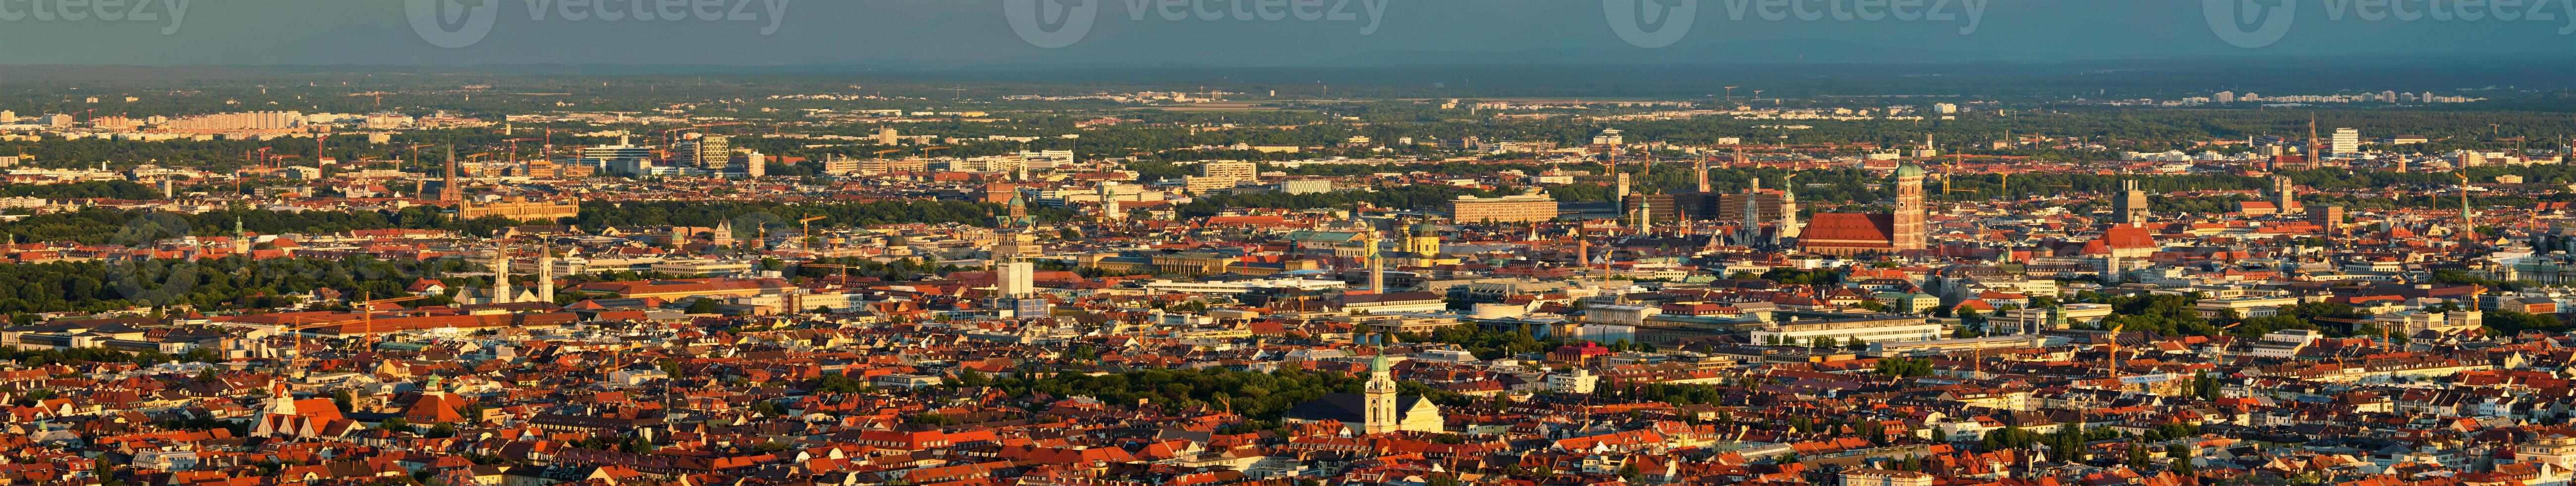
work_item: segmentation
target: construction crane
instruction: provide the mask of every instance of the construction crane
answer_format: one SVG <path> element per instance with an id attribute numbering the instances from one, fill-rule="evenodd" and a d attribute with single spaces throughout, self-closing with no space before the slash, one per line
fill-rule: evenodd
<path id="1" fill-rule="evenodd" d="M 1975 193 L 1980 192 L 1976 189 L 1965 189 L 1953 187 L 1948 183 L 1948 179 L 1944 178 L 1945 182 L 1942 189 L 1945 194 L 1964 192 L 1967 193 Z"/>
<path id="2" fill-rule="evenodd" d="M 655 130 L 661 135 L 658 137 L 661 141 L 659 150 L 666 152 L 671 150 L 675 147 L 674 132 L 687 131 L 696 129 L 696 127 L 682 127 L 673 129 Z"/>
<path id="3" fill-rule="evenodd" d="M 927 159 L 929 151 L 936 150 L 944 149 L 948 149 L 953 148 L 948 146 L 933 146 L 920 149 L 923 155 Z"/>
<path id="4" fill-rule="evenodd" d="M 798 266 L 803 267 L 836 268 L 841 269 L 841 275 L 840 282 L 846 286 L 850 280 L 849 272 L 852 267 L 847 265 L 815 263 L 804 263 Z"/>
<path id="5" fill-rule="evenodd" d="M 901 152 L 903 149 L 886 149 L 872 152 L 872 155 L 881 160 L 885 154 L 890 153 Z"/>
<path id="6" fill-rule="evenodd" d="M 802 218 L 797 221 L 800 226 L 800 235 L 805 241 L 806 247 L 810 249 L 813 245 L 815 241 L 810 231 L 810 222 L 827 218 L 823 216 L 813 216 Z"/>
<path id="7" fill-rule="evenodd" d="M 291 341 L 290 350 L 294 353 L 286 362 L 280 363 L 280 368 L 291 368 L 299 373 L 302 369 L 305 359 L 302 344 L 303 331 L 339 325 L 346 321 L 322 321 L 318 318 L 306 316 L 288 316 L 281 319 L 279 331 L 289 335 Z M 309 322 L 301 324 L 296 324 L 300 320 Z"/>
<path id="8" fill-rule="evenodd" d="M 373 311 L 372 307 L 376 304 L 405 302 L 424 299 L 428 297 L 415 295 L 411 296 L 381 299 L 363 300 L 356 303 L 361 316 L 362 328 L 372 330 L 371 324 Z M 366 295 L 362 293 L 361 299 L 365 299 Z"/>
<path id="9" fill-rule="evenodd" d="M 519 155 L 518 148 L 518 142 L 525 141 L 541 141 L 546 140 L 543 138 L 514 138 L 501 140 L 510 144 L 508 154 L 511 160 L 515 161 Z"/>
<path id="10" fill-rule="evenodd" d="M 435 144 L 417 144 L 406 147 L 410 150 L 410 157 L 405 161 L 410 162 L 417 162 L 419 158 L 418 148 L 435 146 Z"/>

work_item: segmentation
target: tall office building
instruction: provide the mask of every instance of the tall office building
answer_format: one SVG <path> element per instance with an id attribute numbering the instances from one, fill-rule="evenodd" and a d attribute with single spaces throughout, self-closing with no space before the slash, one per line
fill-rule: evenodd
<path id="1" fill-rule="evenodd" d="M 2338 205 L 2326 205 L 2315 208 L 2307 213 L 2308 221 L 2322 228 L 2327 236 L 2345 236 L 2341 230 L 2345 212 L 2343 207 Z"/>
<path id="2" fill-rule="evenodd" d="M 895 145 L 899 143 L 900 137 L 897 129 L 890 127 L 880 127 L 875 134 L 874 139 L 877 144 L 886 145 Z"/>
<path id="3" fill-rule="evenodd" d="M 2331 157 L 2348 157 L 2359 153 L 2361 140 L 2358 130 L 2353 128 L 2336 128 L 2327 155 Z"/>
<path id="4" fill-rule="evenodd" d="M 1257 179 L 1257 166 L 1254 162 L 1229 160 L 1203 161 L 1199 167 L 1200 176 L 1213 179 L 1223 179 L 1235 181 L 1252 181 Z"/>
<path id="5" fill-rule="evenodd" d="M 620 144 L 585 147 L 580 150 L 580 157 L 587 159 L 609 160 L 632 159 L 642 159 L 649 160 L 654 157 L 652 147 L 627 145 L 622 139 Z"/>
<path id="6" fill-rule="evenodd" d="M 746 177 L 753 178 L 763 177 L 765 173 L 765 166 L 768 158 L 760 152 L 752 151 L 740 157 L 742 172 Z"/>
<path id="7" fill-rule="evenodd" d="M 1543 194 L 1533 192 L 1528 194 L 1502 196 L 1489 198 L 1480 198 L 1473 196 L 1458 196 L 1448 204 L 1452 219 L 1459 222 L 1513 223 L 1550 221 L 1558 216 L 1558 202 Z"/>
<path id="8" fill-rule="evenodd" d="M 996 279 L 996 293 L 999 297 L 1007 299 L 1019 298 L 1034 292 L 1034 265 L 1026 261 L 1011 261 L 999 264 Z"/>
<path id="9" fill-rule="evenodd" d="M 729 136 L 709 135 L 700 137 L 691 143 L 690 152 L 693 156 L 695 162 L 702 168 L 712 171 L 720 171 L 728 165 L 730 157 Z"/>

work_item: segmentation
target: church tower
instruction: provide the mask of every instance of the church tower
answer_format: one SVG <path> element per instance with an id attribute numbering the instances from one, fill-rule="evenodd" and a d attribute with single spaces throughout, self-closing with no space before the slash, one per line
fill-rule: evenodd
<path id="1" fill-rule="evenodd" d="M 1760 194 L 1760 178 L 1754 178 L 1749 181 L 1748 187 L 1743 194 L 1743 202 L 1741 208 L 1738 243 L 1747 246 L 1754 246 L 1761 237 L 1761 221 L 1759 198 Z"/>
<path id="2" fill-rule="evenodd" d="M 238 255 L 247 255 L 252 249 L 252 244 L 249 237 L 246 232 L 242 219 L 237 215 L 232 244 L 234 253 Z"/>
<path id="3" fill-rule="evenodd" d="M 509 255 L 506 249 L 496 246 L 493 250 L 491 269 L 494 273 L 494 279 L 491 286 L 490 303 L 498 304 L 511 302 L 512 296 L 510 291 L 512 287 L 509 281 Z"/>
<path id="4" fill-rule="evenodd" d="M 1386 293 L 1383 278 L 1383 264 L 1380 255 L 1382 243 L 1381 236 L 1373 226 L 1368 231 L 1365 241 L 1364 256 L 1368 272 L 1369 290 L 1378 293 Z"/>
<path id="5" fill-rule="evenodd" d="M 1114 221 L 1123 220 L 1126 215 L 1112 187 L 1108 184 L 1103 184 L 1097 189 L 1102 202 L 1101 210 L 1103 221 Z"/>
<path id="6" fill-rule="evenodd" d="M 1417 222 L 1410 227 L 1404 251 L 1423 257 L 1428 257 L 1439 253 L 1441 248 L 1441 238 L 1436 227 L 1426 222 Z"/>
<path id="7" fill-rule="evenodd" d="M 2287 176 L 2275 175 L 2272 178 L 2272 195 L 2275 200 L 2276 214 L 2286 216 L 2294 213 L 2293 207 L 2296 203 L 2295 182 Z"/>
<path id="8" fill-rule="evenodd" d="M 445 202 L 461 202 L 463 199 L 461 187 L 456 179 L 457 171 L 455 147 L 451 144 L 446 147 L 446 159 L 444 163 L 445 172 L 443 177 L 442 186 L 437 200 Z"/>
<path id="9" fill-rule="evenodd" d="M 1773 236 L 1775 244 L 1784 243 L 1780 240 L 1796 238 L 1801 234 L 1801 227 L 1798 217 L 1799 208 L 1795 194 L 1794 173 L 1784 177 L 1779 198 L 1780 202 L 1779 206 L 1780 216 L 1776 222 Z"/>
<path id="10" fill-rule="evenodd" d="M 555 299 L 553 268 L 555 262 L 550 245 L 543 247 L 537 260 L 537 290 L 539 302 L 553 303 Z"/>
<path id="11" fill-rule="evenodd" d="M 1926 210 L 1924 205 L 1922 184 L 1926 174 L 1918 165 L 1904 164 L 1895 171 L 1896 187 L 1896 208 L 1892 218 L 1891 247 L 1896 250 L 1921 249 L 1926 246 L 1925 226 Z"/>
<path id="12" fill-rule="evenodd" d="M 1381 353 L 1371 361 L 1371 376 L 1364 386 L 1364 434 L 1376 434 L 1398 432 L 1401 424 L 1397 403 L 1398 399 L 1396 382 L 1392 379 L 1390 365 L 1381 348 Z"/>

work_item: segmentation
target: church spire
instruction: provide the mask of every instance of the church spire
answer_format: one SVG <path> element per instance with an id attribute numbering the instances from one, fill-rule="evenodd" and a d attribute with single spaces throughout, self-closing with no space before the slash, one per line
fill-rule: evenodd
<path id="1" fill-rule="evenodd" d="M 1376 356 L 1371 361 L 1371 375 L 1364 387 L 1363 434 L 1393 433 L 1401 430 L 1401 418 L 1398 411 L 1397 385 L 1391 375 L 1391 364 L 1386 356 L 1385 337 L 1392 337 L 1391 333 L 1381 335 Z"/>

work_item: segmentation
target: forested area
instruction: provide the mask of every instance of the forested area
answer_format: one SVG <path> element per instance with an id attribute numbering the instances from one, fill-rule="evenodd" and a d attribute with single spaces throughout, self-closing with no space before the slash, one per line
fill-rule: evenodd
<path id="1" fill-rule="evenodd" d="M 259 234 L 305 233 L 310 234 L 338 233 L 358 229 L 383 229 L 396 228 L 453 230 L 475 235 L 489 235 L 499 228 L 524 224 L 507 218 L 493 216 L 462 221 L 441 213 L 437 207 L 416 206 L 394 211 L 313 211 L 291 212 L 237 207 L 193 214 L 154 211 L 96 208 L 36 215 L 20 220 L 0 223 L 0 232 L 18 241 L 73 241 L 85 244 L 115 244 L 135 246 L 175 237 L 230 235 L 237 220 L 247 231 Z"/>
<path id="2" fill-rule="evenodd" d="M 108 261 L 71 261 L 0 266 L 0 314 L 12 315 L 11 323 L 31 322 L 23 314 L 55 311 L 100 312 L 140 307 L 186 305 L 202 310 L 267 308 L 292 304 L 287 295 L 328 288 L 355 295 L 394 296 L 407 294 L 405 287 L 419 277 L 446 280 L 451 286 L 488 285 L 490 277 L 457 277 L 453 274 L 471 271 L 456 261 L 421 262 L 386 260 L 360 256 L 345 259 L 285 258 L 254 261 L 238 257 L 200 260 Z"/>
<path id="3" fill-rule="evenodd" d="M 224 209 L 194 214 L 97 208 L 37 215 L 0 224 L 0 232 L 19 241 L 73 241 L 85 244 L 141 245 L 169 237 L 231 235 L 237 217 L 244 229 L 257 234 L 329 234 L 352 230 L 401 228 L 451 230 L 474 236 L 489 236 L 501 228 L 546 222 L 522 222 L 495 216 L 460 221 L 432 206 L 414 206 L 395 211 L 314 211 L 290 212 L 243 208 Z M 593 231 L 605 226 L 641 226 L 674 225 L 712 227 L 725 220 L 746 232 L 764 229 L 773 232 L 798 228 L 794 220 L 809 216 L 827 217 L 812 223 L 817 228 L 900 223 L 938 223 L 989 224 L 992 215 L 1006 213 L 1002 205 L 978 202 L 918 200 L 800 205 L 769 202 L 585 202 L 579 217 L 564 221 Z M 1032 206 L 1030 213 L 1042 219 L 1059 220 L 1071 217 L 1072 211 Z"/>
<path id="4" fill-rule="evenodd" d="M 691 201 L 614 202 L 592 201 L 583 203 L 581 214 L 571 222 L 589 230 L 610 226 L 647 226 L 670 225 L 711 227 L 730 220 L 738 233 L 764 229 L 773 232 L 794 230 L 800 226 L 794 221 L 807 217 L 825 217 L 810 224 L 816 228 L 915 223 L 946 223 L 990 225 L 994 217 L 1007 215 L 1007 207 L 1001 204 L 966 201 L 946 201 L 926 199 L 854 203 L 792 204 L 769 202 Z M 1042 220 L 1063 220 L 1072 217 L 1073 211 L 1030 205 L 1029 214 Z"/>
<path id="5" fill-rule="evenodd" d="M 1235 371 L 1220 367 L 1193 370 L 1149 369 L 1097 376 L 1075 373 L 1054 374 L 1035 379 L 1017 376 L 990 379 L 990 384 L 1016 396 L 1038 393 L 1054 396 L 1090 396 L 1107 403 L 1135 403 L 1149 399 L 1169 410 L 1203 405 L 1229 409 L 1255 420 L 1276 423 L 1280 416 L 1296 404 L 1317 399 L 1328 393 L 1359 393 L 1366 378 L 1338 373 L 1287 369 L 1266 373 Z"/>

